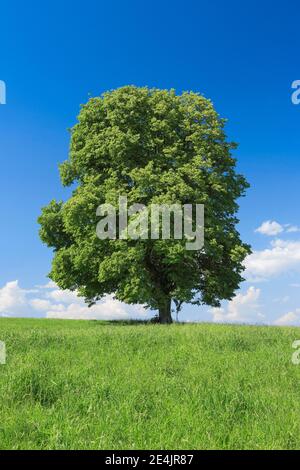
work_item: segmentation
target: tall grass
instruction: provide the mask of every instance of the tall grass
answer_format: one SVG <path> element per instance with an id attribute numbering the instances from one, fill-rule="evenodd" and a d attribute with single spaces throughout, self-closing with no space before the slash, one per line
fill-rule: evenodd
<path id="1" fill-rule="evenodd" d="M 7 365 L 0 365 L 0 449 L 293 449 L 300 448 L 300 366 L 291 364 L 292 342 L 300 337 L 300 330 L 295 328 L 255 327 L 202 324 L 176 325 L 167 326 L 110 322 L 12 319 L 0 319 L 0 340 L 5 341 L 7 350 Z"/>

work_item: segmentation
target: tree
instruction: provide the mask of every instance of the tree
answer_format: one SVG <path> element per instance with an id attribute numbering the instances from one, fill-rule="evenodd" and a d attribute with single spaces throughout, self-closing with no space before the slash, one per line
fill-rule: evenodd
<path id="1" fill-rule="evenodd" d="M 219 307 L 221 299 L 231 299 L 242 280 L 243 261 L 251 248 L 242 242 L 236 227 L 237 199 L 243 195 L 248 185 L 244 177 L 235 172 L 236 161 L 230 153 L 237 145 L 227 141 L 224 131 L 224 121 L 216 112 L 211 101 L 196 93 L 186 91 L 179 96 L 173 91 L 126 86 L 89 100 L 81 109 L 77 124 L 72 128 L 69 159 L 60 166 L 61 179 L 64 186 L 76 185 L 72 195 L 66 202 L 51 201 L 39 217 L 41 240 L 55 250 L 50 278 L 63 289 L 76 290 L 90 306 L 107 294 L 112 294 L 118 299 L 127 303 L 138 303 L 159 311 L 159 322 L 172 323 L 171 302 L 180 307 L 183 303 L 204 304 Z M 109 203 L 118 208 L 119 195 L 126 195 L 130 203 L 155 204 L 205 204 L 205 244 L 203 250 L 186 251 L 185 240 L 98 239 L 95 228 L 99 220 L 95 210 L 100 204 Z"/>

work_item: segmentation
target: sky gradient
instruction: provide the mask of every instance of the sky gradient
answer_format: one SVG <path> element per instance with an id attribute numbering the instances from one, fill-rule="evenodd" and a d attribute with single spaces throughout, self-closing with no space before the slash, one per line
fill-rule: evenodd
<path id="1" fill-rule="evenodd" d="M 300 175 L 300 106 L 292 104 L 292 82 L 300 78 L 299 59 L 299 3 L 293 0 L 289 2 L 254 1 L 248 2 L 160 1 L 146 2 L 114 0 L 110 2 L 55 0 L 46 5 L 33 1 L 2 2 L 0 38 L 0 80 L 5 81 L 7 89 L 7 105 L 0 105 L 0 154 L 1 158 L 0 191 L 1 230 L 0 235 L 0 315 L 41 315 L 82 316 L 90 313 L 74 296 L 61 297 L 55 286 L 41 287 L 48 283 L 47 274 L 50 269 L 51 251 L 39 241 L 37 220 L 41 208 L 52 199 L 66 199 L 69 192 L 61 187 L 57 165 L 68 157 L 69 128 L 75 124 L 80 104 L 107 90 L 129 84 L 154 87 L 196 91 L 211 99 L 220 115 L 229 119 L 226 129 L 229 139 L 240 143 L 235 155 L 238 160 L 238 170 L 244 174 L 252 186 L 240 202 L 239 227 L 243 240 L 252 245 L 254 253 L 247 263 L 247 278 L 234 302 L 224 304 L 223 310 L 185 307 L 181 316 L 182 320 L 244 321 L 268 323 L 300 324 L 300 224 L 299 209 Z M 94 315 L 101 319 L 107 310 L 110 317 L 144 315 L 139 308 L 124 306 L 107 298 Z"/>

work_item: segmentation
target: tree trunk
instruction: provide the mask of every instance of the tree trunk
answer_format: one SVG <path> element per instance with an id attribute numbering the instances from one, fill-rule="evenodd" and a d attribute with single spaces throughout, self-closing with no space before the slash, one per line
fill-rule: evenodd
<path id="1" fill-rule="evenodd" d="M 162 324 L 168 324 L 172 323 L 171 308 L 171 299 L 166 299 L 166 301 L 160 306 L 159 311 L 159 322 Z"/>

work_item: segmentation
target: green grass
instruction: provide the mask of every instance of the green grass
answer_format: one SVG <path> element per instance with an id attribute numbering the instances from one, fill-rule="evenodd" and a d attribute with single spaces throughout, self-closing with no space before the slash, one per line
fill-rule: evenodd
<path id="1" fill-rule="evenodd" d="M 292 342 L 300 337 L 300 329 L 293 328 L 258 327 L 198 324 L 164 326 L 156 325 L 87 321 L 0 319 L 0 339 L 7 343 L 7 365 L 0 365 L 0 449 L 252 449 L 300 449 L 300 366 L 291 364 Z"/>

